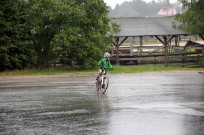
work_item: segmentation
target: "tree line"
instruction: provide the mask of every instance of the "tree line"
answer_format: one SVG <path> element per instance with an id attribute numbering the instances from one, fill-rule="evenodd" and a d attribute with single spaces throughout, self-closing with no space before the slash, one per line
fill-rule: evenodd
<path id="1" fill-rule="evenodd" d="M 180 13 L 182 9 L 181 4 L 180 6 L 179 2 L 173 3 L 171 4 L 170 2 L 166 1 L 157 1 L 153 0 L 150 2 L 146 2 L 142 0 L 133 0 L 131 1 L 125 2 L 120 5 L 117 4 L 115 8 L 113 10 L 110 6 L 109 8 L 110 12 L 109 15 L 111 18 L 116 17 L 148 17 L 157 16 L 157 13 L 161 10 L 159 9 L 166 8 L 173 8 L 178 12 L 176 13 Z"/>
<path id="2" fill-rule="evenodd" d="M 3 71 L 9 69 L 23 69 L 29 67 L 45 68 L 49 67 L 51 61 L 61 60 L 61 62 L 69 66 L 77 65 L 80 67 L 92 67 L 96 65 L 98 60 L 102 57 L 104 52 L 108 50 L 112 44 L 113 37 L 113 33 L 117 28 L 115 29 L 114 25 L 110 20 L 108 16 L 108 8 L 102 0 L 1 0 L 0 3 L 0 54 L 0 70 Z"/>

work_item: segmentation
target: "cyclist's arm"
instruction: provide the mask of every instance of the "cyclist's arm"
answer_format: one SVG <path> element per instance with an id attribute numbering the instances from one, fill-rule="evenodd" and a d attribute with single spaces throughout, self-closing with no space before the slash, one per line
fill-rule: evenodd
<path id="1" fill-rule="evenodd" d="M 113 69 L 112 64 L 111 66 L 110 60 L 107 65 L 109 69 Z"/>
<path id="2" fill-rule="evenodd" d="M 105 67 L 104 66 L 103 60 L 101 60 L 98 62 L 98 66 L 101 68 Z"/>
<path id="3" fill-rule="evenodd" d="M 98 66 L 102 66 L 102 64 L 101 59 L 98 63 Z"/>

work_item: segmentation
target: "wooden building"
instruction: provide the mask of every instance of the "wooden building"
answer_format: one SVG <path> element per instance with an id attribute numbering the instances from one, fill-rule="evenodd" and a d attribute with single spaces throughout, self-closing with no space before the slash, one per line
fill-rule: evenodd
<path id="1" fill-rule="evenodd" d="M 169 56 L 168 50 L 169 46 L 172 41 L 172 40 L 176 42 L 173 43 L 176 47 L 178 43 L 178 37 L 181 36 L 186 36 L 187 34 L 186 32 L 179 29 L 174 28 L 173 25 L 178 24 L 175 20 L 173 16 L 168 16 L 164 17 L 142 17 L 122 18 L 112 18 L 112 21 L 117 23 L 120 27 L 120 32 L 116 33 L 114 36 L 116 40 L 114 41 L 116 41 L 114 45 L 115 46 L 112 52 L 113 56 L 112 60 L 116 62 L 116 64 L 119 64 L 120 60 L 137 60 L 145 56 L 140 56 L 138 55 L 140 51 L 144 48 L 143 43 L 143 38 L 147 36 L 150 37 L 155 37 L 162 45 L 162 47 L 157 47 L 153 46 L 151 47 L 155 49 L 151 52 L 155 52 L 160 49 L 163 49 L 164 51 L 163 55 L 164 59 L 165 65 L 168 66 L 168 54 Z M 133 46 L 133 39 L 136 37 L 140 39 L 140 45 L 136 47 Z M 128 38 L 129 40 L 129 44 L 128 49 L 122 48 L 121 46 Z M 123 55 L 122 57 L 119 53 L 123 52 L 128 53 L 128 55 Z M 135 54 L 132 49 L 137 49 L 137 53 Z M 148 56 L 153 53 L 150 52 Z"/>

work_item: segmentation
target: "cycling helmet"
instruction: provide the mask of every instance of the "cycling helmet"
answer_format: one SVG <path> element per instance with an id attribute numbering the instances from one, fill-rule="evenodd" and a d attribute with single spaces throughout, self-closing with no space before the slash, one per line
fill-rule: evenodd
<path id="1" fill-rule="evenodd" d="M 110 59 L 110 55 L 107 51 L 104 55 L 104 58 L 109 57 Z"/>

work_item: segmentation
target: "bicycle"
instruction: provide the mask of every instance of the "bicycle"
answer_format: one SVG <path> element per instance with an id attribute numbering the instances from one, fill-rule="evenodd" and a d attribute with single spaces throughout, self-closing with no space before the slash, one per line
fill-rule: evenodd
<path id="1" fill-rule="evenodd" d="M 106 72 L 107 68 L 103 68 L 102 72 L 97 81 L 96 82 L 96 90 L 102 93 L 105 93 L 107 89 L 109 84 L 109 80 L 107 75 Z"/>

